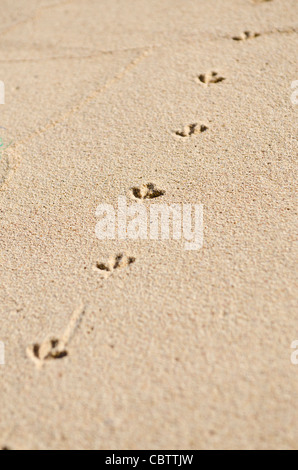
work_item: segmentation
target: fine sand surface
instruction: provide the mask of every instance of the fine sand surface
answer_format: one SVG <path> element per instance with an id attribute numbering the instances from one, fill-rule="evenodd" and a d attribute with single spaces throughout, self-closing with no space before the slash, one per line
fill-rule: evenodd
<path id="1" fill-rule="evenodd" d="M 0 449 L 298 449 L 297 406 L 298 366 L 291 363 L 292 341 L 298 340 L 295 235 L 297 231 L 295 208 L 295 159 L 297 155 L 297 106 L 291 100 L 291 83 L 298 79 L 297 56 L 298 0 L 254 1 L 250 0 L 1 0 L 0 53 L 0 79 L 5 85 L 5 104 L 0 104 L 0 136 L 9 146 L 0 157 L 0 340 L 5 346 L 5 365 L 0 365 Z M 151 203 L 204 204 L 204 247 L 197 251 L 186 251 L 182 240 L 99 240 L 95 235 L 97 205 L 107 203 L 117 207 L 118 196 L 130 196 L 130 188 L 151 183 L 161 192 L 158 199 L 139 201 L 149 210 Z M 194 123 L 208 127 L 203 133 L 183 128 Z"/>

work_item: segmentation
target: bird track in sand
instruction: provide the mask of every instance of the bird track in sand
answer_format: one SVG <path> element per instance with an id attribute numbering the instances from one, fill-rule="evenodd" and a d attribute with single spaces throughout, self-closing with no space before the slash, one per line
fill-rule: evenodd
<path id="1" fill-rule="evenodd" d="M 207 126 L 203 124 L 199 125 L 198 123 L 195 123 L 185 126 L 180 130 L 175 131 L 175 135 L 182 138 L 191 137 L 191 136 L 200 134 L 208 130 L 208 128 Z"/>
<path id="2" fill-rule="evenodd" d="M 108 261 L 106 263 L 104 262 L 97 262 L 94 267 L 94 271 L 100 272 L 103 277 L 106 278 L 110 277 L 117 269 L 122 269 L 127 267 L 134 263 L 136 260 L 134 257 L 128 256 L 122 253 L 115 256 L 110 257 Z"/>
<path id="3" fill-rule="evenodd" d="M 27 347 L 27 355 L 35 364 L 38 368 L 42 368 L 45 362 L 51 360 L 61 359 L 68 356 L 68 352 L 67 348 L 83 317 L 86 311 L 85 305 L 82 302 L 75 310 L 72 315 L 68 324 L 60 339 L 53 336 L 44 340 L 43 342 L 39 343 L 35 343 Z"/>
<path id="4" fill-rule="evenodd" d="M 146 183 L 148 184 L 144 184 L 139 187 L 132 187 L 130 190 L 130 194 L 133 199 L 141 200 L 154 199 L 162 196 L 166 193 L 164 192 L 166 191 L 157 189 L 153 183 Z"/>

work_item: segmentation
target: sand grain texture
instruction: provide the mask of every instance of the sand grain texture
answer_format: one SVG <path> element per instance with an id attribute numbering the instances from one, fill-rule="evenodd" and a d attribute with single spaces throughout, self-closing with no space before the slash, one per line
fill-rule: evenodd
<path id="1" fill-rule="evenodd" d="M 297 0 L 256 2 L 252 0 L 163 0 L 74 0 L 70 1 L 2 0 L 0 34 L 0 78 L 6 85 L 6 105 L 0 105 L 0 123 L 15 140 L 0 159 L 0 341 L 5 342 L 6 364 L 0 367 L 0 448 L 23 449 L 298 449 L 297 406 L 298 366 L 291 365 L 291 343 L 298 338 L 297 324 L 295 166 L 297 155 L 297 107 L 291 103 L 291 82 L 298 80 L 297 57 Z M 133 187 L 144 205 L 152 204 L 150 193 L 142 191 L 151 182 L 160 193 L 157 202 L 204 204 L 204 248 L 188 253 L 179 241 L 99 241 L 95 235 L 97 205 L 104 202 L 116 205 L 118 196 L 129 195 Z M 44 361 L 38 368 L 27 350 L 38 343 L 47 345 L 37 353 Z M 105 277 L 94 268 L 101 265 L 113 266 Z M 120 255 L 135 262 L 116 262 Z M 83 318 L 76 314 L 84 306 Z M 64 338 L 72 332 L 71 342 Z"/>

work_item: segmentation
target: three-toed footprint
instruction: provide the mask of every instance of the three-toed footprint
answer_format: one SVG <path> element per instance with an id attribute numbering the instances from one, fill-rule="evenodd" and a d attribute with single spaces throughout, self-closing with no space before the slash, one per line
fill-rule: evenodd
<path id="1" fill-rule="evenodd" d="M 36 342 L 32 347 L 32 355 L 38 360 L 43 361 L 51 359 L 59 359 L 63 358 L 68 355 L 68 353 L 65 348 L 65 344 L 61 340 L 54 338 L 47 340 L 40 344 Z"/>
<path id="2" fill-rule="evenodd" d="M 185 138 L 186 137 L 191 137 L 192 135 L 196 135 L 204 132 L 208 130 L 208 128 L 206 125 L 202 124 L 200 125 L 196 123 L 195 123 L 183 127 L 182 130 L 179 130 L 175 132 L 176 136 Z"/>
<path id="3" fill-rule="evenodd" d="M 165 191 L 157 189 L 153 183 L 147 183 L 149 184 L 144 184 L 139 187 L 133 187 L 130 189 L 131 197 L 135 199 L 140 200 L 154 199 L 164 195 Z"/>
<path id="4" fill-rule="evenodd" d="M 94 268 L 94 269 L 102 274 L 105 278 L 111 276 L 114 272 L 114 271 L 118 269 L 125 268 L 134 263 L 136 259 L 133 257 L 128 257 L 127 255 L 123 254 L 118 254 L 118 255 L 111 257 L 106 263 L 102 262 L 97 262 Z"/>
<path id="5" fill-rule="evenodd" d="M 212 71 L 205 74 L 200 74 L 197 78 L 199 83 L 209 86 L 210 84 L 214 84 L 219 83 L 225 80 L 225 77 L 222 76 L 217 73 L 219 72 L 213 71 Z"/>
<path id="6" fill-rule="evenodd" d="M 66 328 L 60 339 L 57 337 L 47 337 L 43 342 L 39 343 L 35 343 L 28 346 L 26 351 L 28 356 L 35 364 L 38 368 L 42 368 L 43 364 L 47 361 L 60 359 L 65 358 L 68 354 L 68 346 L 85 313 L 85 305 L 81 302 L 74 311 Z"/>
<path id="7" fill-rule="evenodd" d="M 245 41 L 251 39 L 256 38 L 260 36 L 260 33 L 253 33 L 249 31 L 244 31 L 244 32 L 237 36 L 233 36 L 232 39 L 235 41 Z"/>

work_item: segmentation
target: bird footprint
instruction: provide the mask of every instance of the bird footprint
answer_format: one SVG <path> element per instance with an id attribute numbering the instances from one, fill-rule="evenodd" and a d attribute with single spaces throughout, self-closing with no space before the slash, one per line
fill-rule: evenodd
<path id="1" fill-rule="evenodd" d="M 119 254 L 116 256 L 114 256 L 109 259 L 107 263 L 101 263 L 97 262 L 95 268 L 97 270 L 101 271 L 104 276 L 107 277 L 113 274 L 114 271 L 118 269 L 124 268 L 134 263 L 135 262 L 135 258 L 133 257 L 129 257 L 123 254 Z"/>
<path id="2" fill-rule="evenodd" d="M 182 127 L 184 128 L 180 131 L 176 131 L 175 134 L 180 137 L 190 137 L 190 136 L 202 133 L 208 130 L 208 127 L 203 124 L 199 125 L 196 123 Z"/>
<path id="3" fill-rule="evenodd" d="M 138 199 L 144 200 L 147 199 L 153 199 L 164 195 L 165 191 L 157 189 L 156 188 L 154 184 L 150 183 L 146 184 L 141 185 L 143 186 L 137 187 L 132 187 L 130 191 L 133 198 Z"/>
<path id="4" fill-rule="evenodd" d="M 225 80 L 225 77 L 219 75 L 217 72 L 213 71 L 206 74 L 202 74 L 198 76 L 198 79 L 200 83 L 207 85 L 219 83 Z"/>
<path id="5" fill-rule="evenodd" d="M 235 41 L 243 41 L 258 37 L 260 36 L 260 33 L 251 33 L 250 31 L 246 31 L 237 36 L 235 36 L 231 38 Z"/>
<path id="6" fill-rule="evenodd" d="M 33 361 L 38 368 L 42 368 L 45 361 L 61 359 L 69 355 L 68 354 L 67 347 L 74 333 L 78 327 L 83 316 L 85 312 L 85 306 L 80 303 L 73 313 L 67 326 L 63 334 L 60 339 L 54 337 L 47 339 L 41 343 L 36 343 L 27 347 L 27 354 L 29 358 Z"/>
<path id="7" fill-rule="evenodd" d="M 66 351 L 64 342 L 55 338 L 47 340 L 40 344 L 36 343 L 28 348 L 28 354 L 33 360 L 43 362 L 47 360 L 56 359 L 61 359 L 67 356 L 68 352 Z"/>

